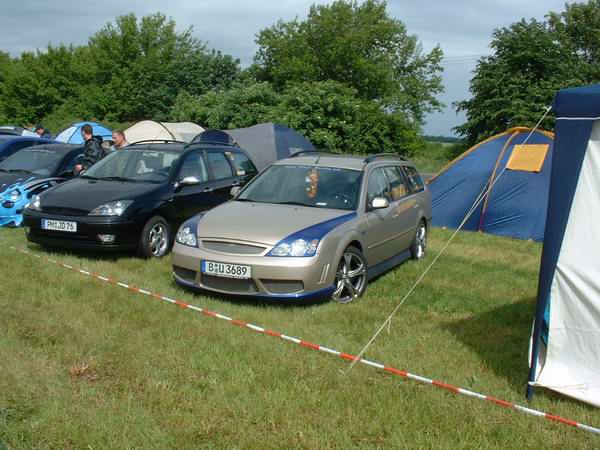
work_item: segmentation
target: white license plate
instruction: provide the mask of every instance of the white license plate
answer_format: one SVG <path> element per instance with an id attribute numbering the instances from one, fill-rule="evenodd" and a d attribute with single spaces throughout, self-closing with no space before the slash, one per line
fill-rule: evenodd
<path id="1" fill-rule="evenodd" d="M 205 274 L 221 277 L 243 279 L 251 278 L 251 266 L 216 262 L 203 260 L 201 263 L 201 272 Z"/>
<path id="2" fill-rule="evenodd" d="M 77 222 L 67 221 L 55 220 L 41 219 L 41 228 L 45 230 L 61 231 L 66 232 L 77 232 Z"/>

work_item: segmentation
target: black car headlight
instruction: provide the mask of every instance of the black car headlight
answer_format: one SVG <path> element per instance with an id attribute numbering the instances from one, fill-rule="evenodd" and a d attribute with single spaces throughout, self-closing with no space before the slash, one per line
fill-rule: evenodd
<path id="1" fill-rule="evenodd" d="M 91 211 L 88 215 L 93 216 L 121 216 L 129 206 L 133 203 L 133 200 L 120 200 L 104 204 L 98 207 Z"/>

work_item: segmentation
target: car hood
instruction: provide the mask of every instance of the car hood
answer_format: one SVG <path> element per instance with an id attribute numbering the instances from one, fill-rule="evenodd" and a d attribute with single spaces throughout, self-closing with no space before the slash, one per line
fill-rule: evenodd
<path id="1" fill-rule="evenodd" d="M 200 239 L 215 238 L 238 240 L 273 245 L 292 234 L 318 224 L 354 214 L 354 212 L 350 211 L 287 205 L 232 201 L 215 208 L 206 213 L 198 223 L 197 234 Z"/>
<path id="2" fill-rule="evenodd" d="M 121 200 L 132 200 L 147 195 L 158 188 L 158 185 L 150 183 L 136 183 L 115 181 L 84 179 L 86 178 L 76 178 L 60 184 L 49 190 L 44 193 L 41 199 L 42 209 L 49 208 L 71 208 L 89 212 L 101 205 L 109 202 Z"/>

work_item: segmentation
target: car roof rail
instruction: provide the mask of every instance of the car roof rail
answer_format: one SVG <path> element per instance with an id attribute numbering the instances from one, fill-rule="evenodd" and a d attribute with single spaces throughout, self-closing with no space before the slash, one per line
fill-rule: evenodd
<path id="1" fill-rule="evenodd" d="M 341 153 L 329 151 L 321 150 L 302 150 L 291 153 L 287 158 L 291 158 L 298 157 L 304 154 L 324 154 L 341 155 Z"/>
<path id="2" fill-rule="evenodd" d="M 131 145 L 142 144 L 149 143 L 172 143 L 187 144 L 186 142 L 172 139 L 146 139 L 144 140 L 136 141 L 128 144 Z"/>
<path id="3" fill-rule="evenodd" d="M 186 145 L 188 146 L 197 145 L 206 145 L 221 146 L 235 148 L 241 148 L 235 143 L 231 143 L 216 141 L 193 141 Z"/>
<path id="4" fill-rule="evenodd" d="M 376 153 L 378 154 L 374 154 L 367 156 L 364 160 L 364 164 L 368 164 L 374 161 L 379 158 L 390 158 L 390 157 L 398 159 L 402 161 L 407 161 L 406 159 L 394 153 Z"/>

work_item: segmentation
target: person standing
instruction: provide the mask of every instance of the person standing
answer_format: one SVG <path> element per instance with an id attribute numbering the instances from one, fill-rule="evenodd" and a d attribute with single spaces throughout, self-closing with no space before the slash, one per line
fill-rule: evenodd
<path id="1" fill-rule="evenodd" d="M 93 135 L 93 127 L 89 124 L 84 124 L 81 129 L 81 133 L 84 140 L 84 154 L 82 163 L 75 166 L 76 172 L 89 169 L 94 164 L 103 158 L 107 154 L 102 145 L 103 140 L 102 137 Z"/>
<path id="2" fill-rule="evenodd" d="M 52 137 L 51 133 L 47 130 L 46 130 L 42 124 L 39 123 L 35 125 L 34 130 L 38 137 L 48 139 L 52 139 Z"/>
<path id="3" fill-rule="evenodd" d="M 130 144 L 127 141 L 123 130 L 116 130 L 112 132 L 112 139 L 115 145 L 111 146 L 111 151 L 119 150 L 120 149 Z"/>

